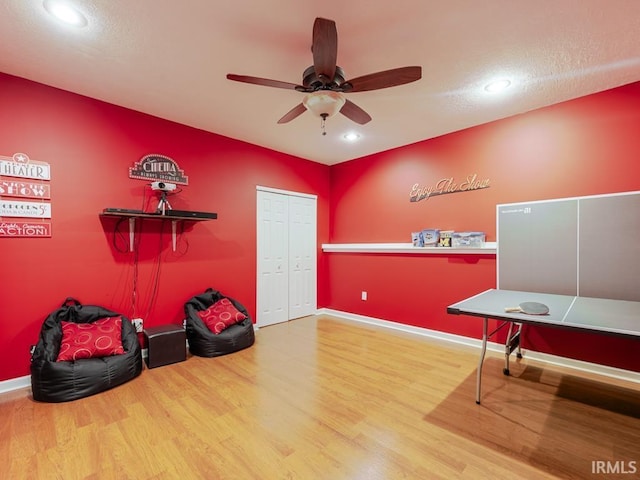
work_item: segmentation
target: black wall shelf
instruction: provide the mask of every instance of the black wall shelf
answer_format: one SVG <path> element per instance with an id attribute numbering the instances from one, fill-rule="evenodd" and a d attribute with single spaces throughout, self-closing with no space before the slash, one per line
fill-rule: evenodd
<path id="1" fill-rule="evenodd" d="M 167 210 L 164 214 L 143 212 L 125 209 L 107 208 L 99 215 L 103 217 L 125 218 L 129 220 L 129 231 L 130 251 L 134 250 L 134 241 L 135 223 L 136 219 L 147 219 L 159 221 L 171 221 L 172 225 L 172 246 L 174 252 L 176 249 L 176 240 L 177 222 L 182 221 L 199 222 L 217 219 L 217 213 L 189 211 L 179 211 Z"/>

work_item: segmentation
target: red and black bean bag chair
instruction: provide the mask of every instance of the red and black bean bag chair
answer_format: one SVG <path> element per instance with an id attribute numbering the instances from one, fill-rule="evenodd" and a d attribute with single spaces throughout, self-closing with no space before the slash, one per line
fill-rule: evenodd
<path id="1" fill-rule="evenodd" d="M 251 346 L 255 341 L 255 337 L 252 320 L 244 305 L 232 298 L 224 295 L 218 291 L 209 288 L 203 293 L 195 296 L 185 303 L 184 308 L 186 319 L 186 333 L 190 352 L 194 355 L 204 357 L 213 357 L 232 353 Z"/>
<path id="2" fill-rule="evenodd" d="M 50 313 L 42 325 L 38 342 L 32 349 L 31 364 L 31 386 L 34 400 L 45 402 L 65 402 L 89 396 L 120 385 L 138 376 L 142 370 L 142 362 L 141 349 L 136 332 L 128 317 L 99 306 L 81 304 L 73 298 L 67 298 L 60 308 Z"/>

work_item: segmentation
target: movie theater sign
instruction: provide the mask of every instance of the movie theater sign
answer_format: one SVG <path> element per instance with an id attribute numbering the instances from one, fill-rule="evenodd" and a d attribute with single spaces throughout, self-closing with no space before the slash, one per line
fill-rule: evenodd
<path id="1" fill-rule="evenodd" d="M 26 178 L 40 180 L 50 180 L 50 165 L 45 162 L 31 160 L 26 154 L 21 153 L 17 153 L 10 157 L 0 156 L 0 176 L 4 176 Z"/>
<path id="2" fill-rule="evenodd" d="M 49 182 L 51 178 L 50 165 L 46 162 L 31 160 L 25 153 L 17 153 L 10 157 L 0 156 L 0 237 L 51 237 L 51 231 L 51 190 Z"/>

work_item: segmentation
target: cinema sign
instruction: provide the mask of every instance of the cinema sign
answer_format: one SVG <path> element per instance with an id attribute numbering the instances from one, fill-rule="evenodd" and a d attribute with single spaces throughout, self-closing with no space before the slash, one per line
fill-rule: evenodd
<path id="1" fill-rule="evenodd" d="M 161 181 L 184 185 L 188 185 L 188 178 L 183 171 L 174 160 L 166 156 L 158 154 L 150 154 L 143 157 L 139 162 L 135 162 L 134 166 L 129 168 L 129 178 L 155 181 Z"/>

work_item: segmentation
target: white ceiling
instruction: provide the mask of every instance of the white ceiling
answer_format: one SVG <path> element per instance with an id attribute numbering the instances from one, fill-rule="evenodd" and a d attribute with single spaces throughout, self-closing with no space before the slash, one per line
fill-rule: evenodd
<path id="1" fill-rule="evenodd" d="M 292 155 L 330 165 L 423 140 L 640 80 L 640 0 L 408 0 L 351 2 L 342 0 L 307 1 L 301 0 L 67 0 L 84 12 L 90 24 L 82 29 L 65 27 L 43 10 L 41 0 L 0 0 L 0 71 Z M 277 120 L 303 99 L 299 92 L 228 81 L 227 72 L 301 84 L 303 70 L 312 64 L 311 44 L 312 26 L 316 16 L 335 20 L 338 32 L 338 65 L 345 70 L 347 79 L 392 68 L 413 65 L 423 66 L 421 81 L 377 91 L 346 94 L 347 98 L 369 113 L 374 120 L 361 127 L 340 114 L 327 120 L 327 136 L 321 136 L 320 119 L 307 112 L 288 124 L 278 125 Z M 514 82 L 504 95 L 488 95 L 482 88 L 491 78 L 507 76 Z M 361 140 L 350 145 L 341 137 L 348 131 L 360 132 Z"/>

